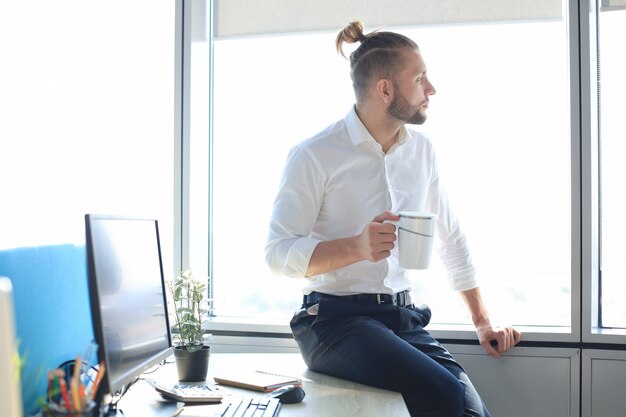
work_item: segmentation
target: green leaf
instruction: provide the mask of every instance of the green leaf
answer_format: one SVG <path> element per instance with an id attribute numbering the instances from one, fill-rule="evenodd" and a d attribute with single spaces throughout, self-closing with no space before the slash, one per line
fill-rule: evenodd
<path id="1" fill-rule="evenodd" d="M 173 340 L 177 341 L 179 346 L 186 348 L 196 346 L 196 350 L 202 347 L 205 336 L 204 332 L 202 328 L 202 324 L 207 318 L 207 313 L 211 310 L 206 298 L 208 285 L 206 281 L 196 279 L 188 268 L 168 282 L 168 288 L 175 307 L 171 310 L 174 317 L 170 322 L 174 323 L 172 326 Z"/>

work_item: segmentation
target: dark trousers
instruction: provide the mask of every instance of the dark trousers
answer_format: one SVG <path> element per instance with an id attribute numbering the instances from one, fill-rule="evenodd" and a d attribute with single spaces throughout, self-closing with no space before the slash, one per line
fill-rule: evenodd
<path id="1" fill-rule="evenodd" d="M 454 359 L 449 352 L 424 329 L 430 319 L 430 311 L 427 306 L 416 307 L 412 305 L 404 307 L 368 302 L 340 300 L 336 297 L 329 296 L 321 298 L 317 315 L 311 315 L 306 311 L 312 304 L 304 304 L 302 309 L 296 312 L 290 324 L 304 360 L 311 370 L 368 385 L 400 392 L 412 417 L 454 417 L 469 416 L 490 417 L 489 413 L 463 369 Z"/>

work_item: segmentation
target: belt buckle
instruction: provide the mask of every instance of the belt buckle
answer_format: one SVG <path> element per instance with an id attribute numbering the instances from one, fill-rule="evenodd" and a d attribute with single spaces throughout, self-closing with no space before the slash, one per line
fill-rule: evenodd
<path id="1" fill-rule="evenodd" d="M 381 298 L 381 296 L 385 296 L 387 294 L 383 294 L 377 293 L 376 296 L 376 300 L 377 304 L 386 304 L 388 303 L 394 305 L 394 306 L 399 304 L 398 303 L 393 294 L 390 297 L 390 301 L 388 302 Z"/>

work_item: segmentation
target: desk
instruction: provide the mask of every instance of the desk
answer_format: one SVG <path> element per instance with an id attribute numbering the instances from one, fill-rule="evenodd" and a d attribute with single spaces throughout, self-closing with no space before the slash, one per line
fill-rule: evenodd
<path id="1" fill-rule="evenodd" d="M 398 417 L 409 416 L 401 394 L 364 385 L 314 372 L 308 369 L 299 354 L 269 353 L 254 354 L 242 353 L 222 353 L 210 355 L 208 383 L 214 383 L 211 375 L 221 370 L 240 369 L 254 370 L 259 369 L 290 375 L 302 377 L 306 396 L 302 403 L 294 404 L 283 404 L 278 417 L 300 417 L 304 416 L 325 417 L 370 417 L 391 416 Z M 139 380 L 120 400 L 119 407 L 126 417 L 170 417 L 177 407 L 176 403 L 165 402 L 147 382 Z M 157 381 L 177 381 L 175 363 L 168 364 L 147 377 Z M 248 395 L 263 396 L 264 393 L 224 386 L 222 390 L 238 395 Z"/>

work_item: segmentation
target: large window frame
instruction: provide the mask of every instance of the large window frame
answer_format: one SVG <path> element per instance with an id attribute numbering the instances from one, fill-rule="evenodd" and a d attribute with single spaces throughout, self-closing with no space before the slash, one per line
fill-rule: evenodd
<path id="1" fill-rule="evenodd" d="M 598 328 L 598 273 L 597 146 L 597 125 L 596 44 L 596 4 L 578 0 L 567 3 L 567 10 L 569 38 L 571 139 L 571 303 L 571 324 L 570 328 L 542 327 L 519 327 L 524 333 L 523 344 L 534 345 L 548 343 L 572 347 L 599 344 L 626 344 L 626 329 L 609 330 Z M 177 259 L 181 267 L 189 262 L 189 177 L 188 159 L 182 158 L 176 183 L 182 184 L 177 193 L 181 209 L 176 220 L 178 237 L 177 250 L 181 255 Z M 210 330 L 214 332 L 261 333 L 278 337 L 289 337 L 290 331 L 287 324 L 264 320 L 252 321 L 218 317 L 213 318 L 209 325 Z M 445 341 L 464 341 L 475 340 L 474 327 L 467 325 L 432 326 L 433 335 Z M 207 249 L 207 273 L 211 278 L 211 226 L 210 193 L 209 189 Z M 214 2 L 209 0 L 206 4 L 206 29 L 209 34 L 214 32 Z M 183 84 L 182 103 L 190 93 L 191 86 Z M 213 63 L 210 55 L 209 64 L 209 80 Z M 181 155 L 185 155 L 185 144 L 183 139 Z M 208 161 L 214 156 L 209 150 Z M 181 117 L 182 124 L 190 122 Z M 188 4 L 191 0 L 178 0 Z M 183 60 L 183 67 L 189 63 Z M 190 33 L 191 28 L 183 28 Z M 211 94 L 208 98 L 211 107 Z M 208 141 L 212 143 L 211 133 Z"/>
<path id="2" fill-rule="evenodd" d="M 607 0 L 597 0 L 588 3 L 581 2 L 581 22 L 580 27 L 581 53 L 581 134 L 584 139 L 581 144 L 582 196 L 581 200 L 582 214 L 582 284 L 582 323 L 581 342 L 585 344 L 595 344 L 622 345 L 626 344 L 626 329 L 602 327 L 600 319 L 601 299 L 600 231 L 599 170 L 599 156 L 600 85 L 599 46 L 598 42 L 601 7 L 610 7 Z"/>

